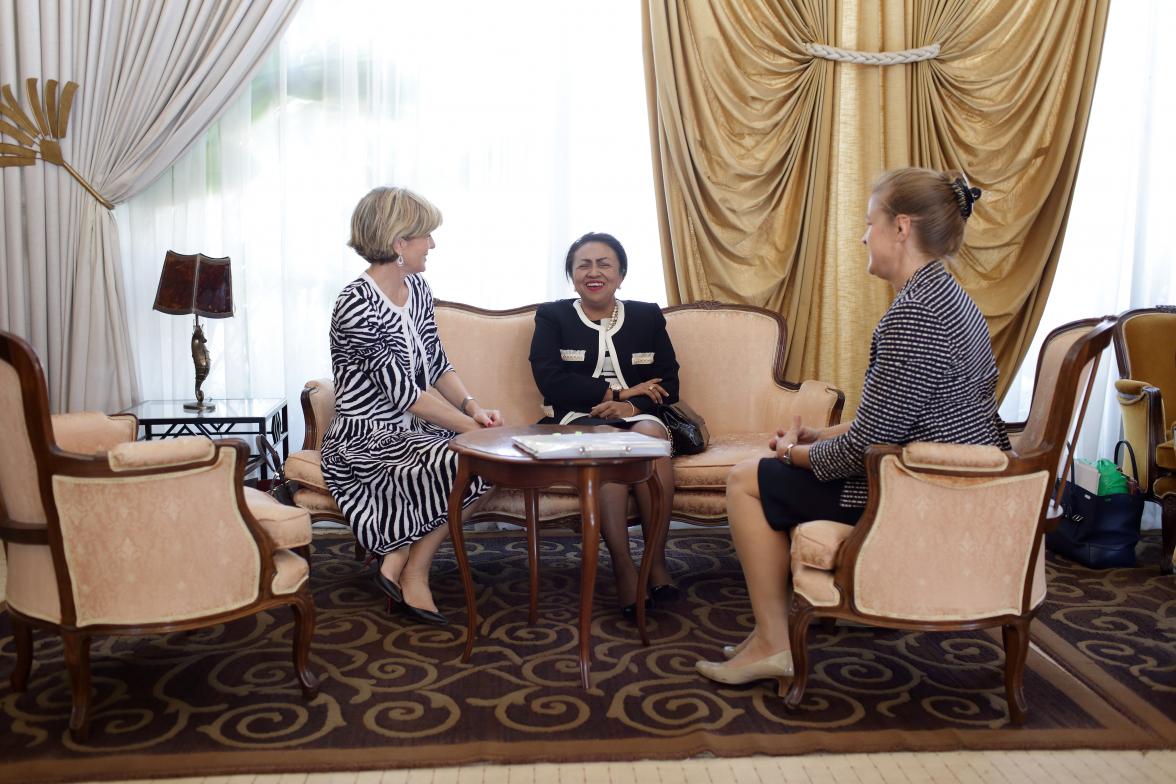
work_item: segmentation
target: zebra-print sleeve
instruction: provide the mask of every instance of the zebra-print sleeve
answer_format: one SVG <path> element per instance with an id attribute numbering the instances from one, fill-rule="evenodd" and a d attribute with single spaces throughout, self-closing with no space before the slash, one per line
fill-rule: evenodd
<path id="1" fill-rule="evenodd" d="M 937 389 L 948 374 L 951 352 L 945 343 L 946 337 L 932 312 L 919 301 L 906 301 L 887 314 L 876 329 L 869 366 L 864 380 L 861 404 L 847 433 L 812 445 L 809 455 L 814 475 L 823 481 L 863 474 L 865 449 L 872 444 L 906 443 L 916 423 L 926 419 Z"/>

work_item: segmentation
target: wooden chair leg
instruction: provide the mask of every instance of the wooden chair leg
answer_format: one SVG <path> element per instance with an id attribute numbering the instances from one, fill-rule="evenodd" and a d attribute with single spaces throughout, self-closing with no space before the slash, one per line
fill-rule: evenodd
<path id="1" fill-rule="evenodd" d="M 807 638 L 810 626 L 813 620 L 814 608 L 806 603 L 803 607 L 794 603 L 790 624 L 790 641 L 794 671 L 794 676 L 790 687 L 784 699 L 785 708 L 796 709 L 802 701 L 808 678 L 807 645 Z"/>
<path id="2" fill-rule="evenodd" d="M 312 598 L 305 586 L 298 593 L 292 607 L 295 617 L 295 637 L 293 649 L 293 663 L 301 688 L 303 696 L 307 701 L 312 700 L 318 695 L 319 681 L 309 668 L 309 653 L 315 627 L 315 608 Z"/>
<path id="3" fill-rule="evenodd" d="M 32 630 L 30 626 L 10 614 L 16 655 L 16 661 L 10 676 L 10 684 L 13 692 L 22 692 L 26 690 L 31 670 L 33 647 Z"/>
<path id="4" fill-rule="evenodd" d="M 1023 690 L 1023 680 L 1028 651 L 1031 618 L 1023 618 L 1011 624 L 1003 625 L 1002 632 L 1006 658 L 1005 675 L 1005 687 L 1011 723 L 1020 724 L 1024 722 L 1028 709 Z"/>
<path id="5" fill-rule="evenodd" d="M 1161 498 L 1162 519 L 1162 538 L 1160 568 L 1163 575 L 1172 575 L 1174 571 L 1173 556 L 1176 549 L 1176 493 L 1169 493 Z"/>
<path id="6" fill-rule="evenodd" d="M 63 631 L 64 656 L 71 683 L 72 699 L 72 708 L 69 726 L 71 733 L 77 741 L 87 740 L 89 728 L 90 688 L 90 664 L 89 660 L 90 638 L 87 634 Z"/>

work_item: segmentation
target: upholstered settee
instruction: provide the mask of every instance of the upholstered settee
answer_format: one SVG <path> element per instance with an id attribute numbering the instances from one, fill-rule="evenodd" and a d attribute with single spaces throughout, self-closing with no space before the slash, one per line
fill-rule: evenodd
<path id="1" fill-rule="evenodd" d="M 798 414 L 809 427 L 839 423 L 844 397 L 840 390 L 817 380 L 794 385 L 783 380 L 785 324 L 778 315 L 760 308 L 707 303 L 666 308 L 665 317 L 680 365 L 680 394 L 706 421 L 711 438 L 709 448 L 701 454 L 675 457 L 673 519 L 705 524 L 726 522 L 725 481 L 731 466 L 748 457 L 772 455 L 766 444 L 777 428 Z M 542 402 L 527 359 L 534 326 L 535 305 L 507 311 L 491 311 L 440 301 L 435 308 L 438 326 L 446 352 L 468 388 L 484 406 L 499 408 L 508 424 L 534 423 L 542 417 Z M 334 390 L 330 378 L 308 382 L 302 396 L 306 428 L 303 449 L 289 456 L 284 468 L 297 504 L 310 512 L 314 519 L 342 519 L 323 482 L 319 451 L 323 433 L 334 414 Z M 579 518 L 579 501 L 568 488 L 541 494 L 539 513 L 541 522 L 573 522 Z M 523 521 L 525 516 L 521 491 L 499 490 L 483 504 L 477 519 Z"/>

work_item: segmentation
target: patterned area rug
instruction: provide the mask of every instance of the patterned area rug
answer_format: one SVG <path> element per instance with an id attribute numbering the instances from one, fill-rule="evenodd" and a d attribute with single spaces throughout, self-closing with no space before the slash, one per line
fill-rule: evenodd
<path id="1" fill-rule="evenodd" d="M 1048 563 L 1048 596 L 1034 626 L 1033 641 L 1073 672 L 1093 682 L 1107 698 L 1145 720 L 1155 732 L 1176 745 L 1176 576 L 1159 575 L 1160 533 L 1154 530 L 1143 537 L 1137 549 L 1137 567 L 1128 569 L 1092 570 L 1052 554 Z"/>
<path id="2" fill-rule="evenodd" d="M 289 662 L 292 622 L 288 614 L 265 615 L 206 630 L 145 638 L 101 638 L 93 646 L 95 710 L 89 743 L 79 745 L 67 733 L 69 691 L 58 640 L 39 634 L 30 689 L 19 696 L 0 683 L 0 780 L 28 782 L 131 777 L 361 769 L 477 762 L 529 762 L 864 751 L 975 749 L 1156 748 L 1171 744 L 1125 703 L 1107 698 L 1100 668 L 1077 672 L 1031 652 L 1026 682 L 1031 716 L 1024 727 L 1009 727 L 1002 685 L 1003 652 L 995 635 L 980 633 L 919 634 L 850 627 L 814 632 L 813 677 L 802 709 L 788 713 L 769 682 L 723 688 L 699 677 L 692 667 L 699 657 L 719 659 L 721 645 L 737 641 L 750 626 L 749 604 L 729 539 L 724 532 L 675 532 L 669 544 L 670 563 L 685 593 L 680 602 L 650 612 L 652 646 L 642 647 L 633 626 L 620 617 L 604 557 L 593 625 L 593 689 L 579 687 L 575 633 L 578 608 L 578 536 L 544 533 L 539 625 L 527 624 L 528 582 L 524 537 L 513 532 L 469 535 L 482 627 L 470 663 L 459 662 L 465 638 L 463 602 L 451 550 L 441 551 L 434 580 L 438 601 L 456 623 L 442 628 L 408 624 L 402 616 L 388 616 L 344 535 L 316 537 L 313 582 L 319 616 L 311 662 L 323 681 L 320 697 L 308 704 L 301 700 Z M 4 615 L 0 619 L 0 673 L 6 674 L 14 661 L 11 633 Z"/>

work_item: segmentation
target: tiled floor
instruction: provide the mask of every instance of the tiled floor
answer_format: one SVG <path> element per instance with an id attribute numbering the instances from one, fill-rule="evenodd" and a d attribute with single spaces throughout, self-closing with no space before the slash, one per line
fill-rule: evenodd
<path id="1" fill-rule="evenodd" d="M 996 782 L 1003 784 L 1062 782 L 1069 784 L 1169 784 L 1176 781 L 1176 751 L 1150 752 L 1028 751 L 1000 752 L 910 753 L 728 759 L 696 759 L 674 762 L 604 763 L 520 766 L 480 766 L 343 773 L 292 774 L 170 779 L 160 784 L 548 784 L 793 784 L 895 784 L 902 782 L 965 784 Z"/>

